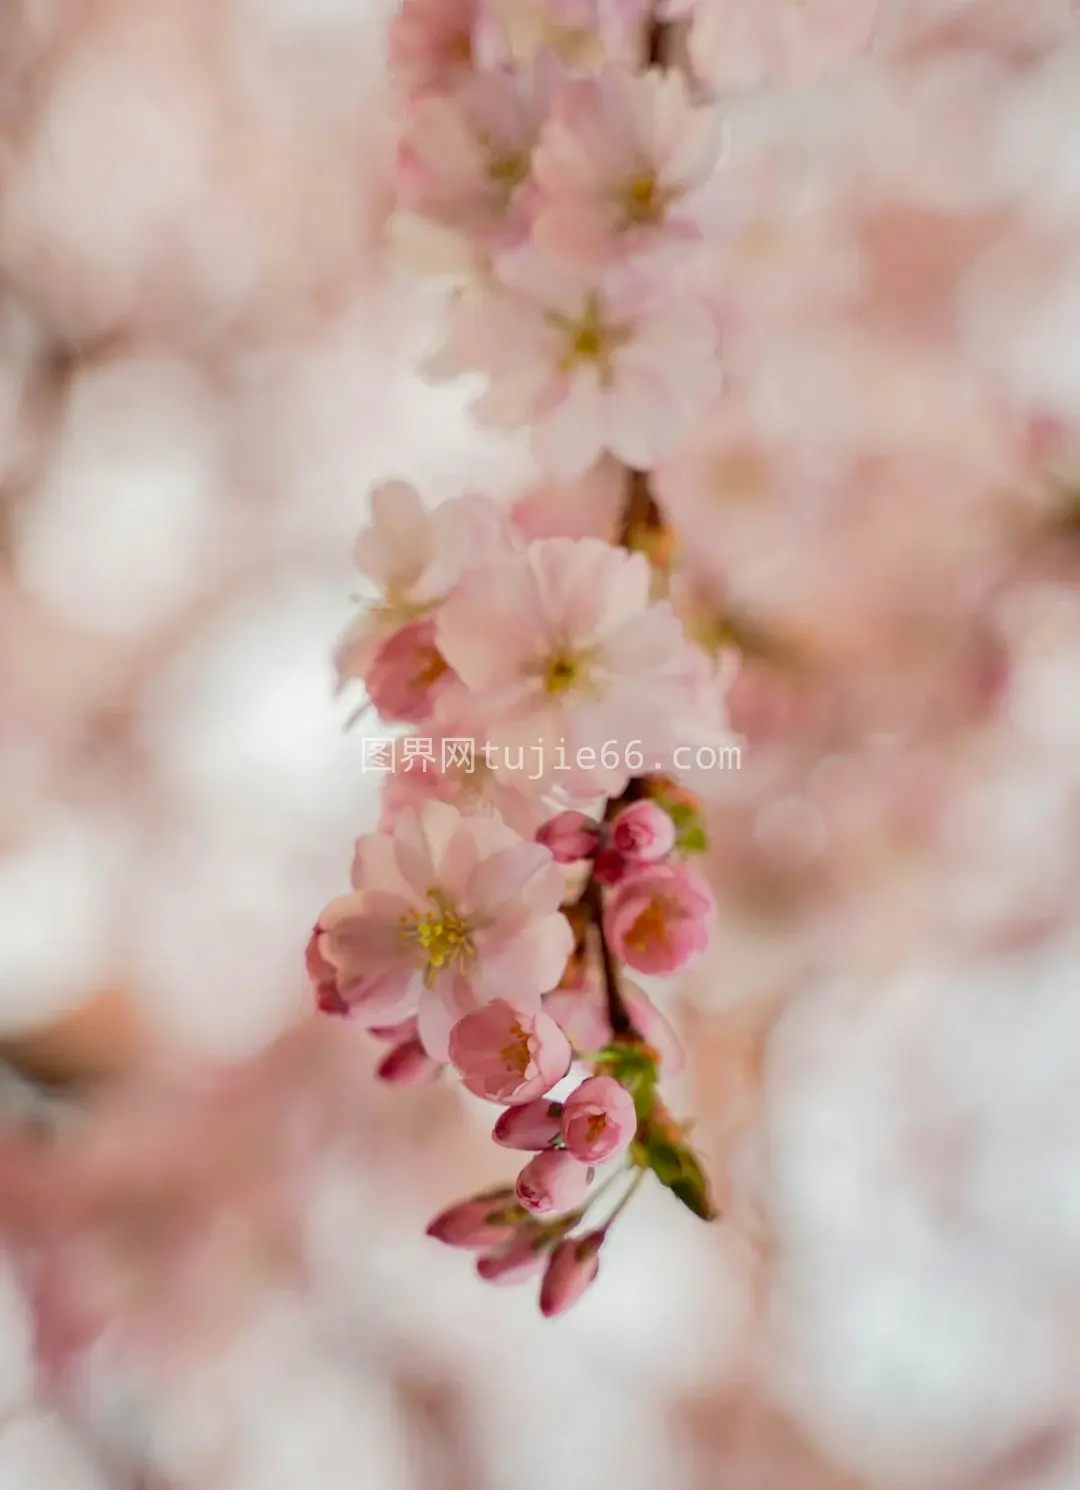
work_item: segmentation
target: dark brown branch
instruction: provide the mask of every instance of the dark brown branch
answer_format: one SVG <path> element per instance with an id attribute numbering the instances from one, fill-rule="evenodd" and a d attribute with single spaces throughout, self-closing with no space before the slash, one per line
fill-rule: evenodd
<path id="1" fill-rule="evenodd" d="M 654 20 L 649 25 L 647 37 L 647 66 L 652 67 L 662 67 L 666 64 L 667 42 L 667 37 L 670 27 L 667 23 Z"/>

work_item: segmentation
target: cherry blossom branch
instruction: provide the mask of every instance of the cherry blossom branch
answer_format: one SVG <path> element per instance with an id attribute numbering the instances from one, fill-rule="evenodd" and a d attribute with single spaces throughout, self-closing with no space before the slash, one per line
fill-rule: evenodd
<path id="1" fill-rule="evenodd" d="M 682 1057 L 671 1029 L 633 976 L 673 977 L 705 951 L 716 911 L 711 892 L 689 861 L 706 846 L 696 799 L 645 763 L 676 760 L 687 739 L 724 735 L 723 686 L 666 596 L 676 539 L 656 496 L 654 472 L 717 392 L 717 321 L 667 262 L 702 237 L 693 202 L 713 169 L 714 120 L 670 58 L 671 28 L 642 6 L 612 12 L 596 3 L 587 23 L 595 48 L 552 13 L 546 46 L 518 43 L 481 0 L 405 0 L 390 34 L 392 70 L 403 97 L 397 171 L 399 219 L 433 229 L 466 277 L 452 301 L 448 340 L 432 371 L 484 374 L 487 388 L 476 414 L 527 429 L 543 476 L 581 507 L 571 484 L 613 459 L 624 470 L 624 504 L 607 541 L 557 519 L 530 533 L 526 516 L 483 497 L 461 496 L 430 511 L 413 488 L 391 481 L 372 493 L 372 522 L 357 544 L 356 562 L 381 593 L 337 649 L 341 682 L 360 681 L 377 716 L 417 727 L 406 752 L 440 762 L 433 771 L 387 778 L 380 829 L 357 842 L 351 890 L 323 910 L 307 951 L 320 1009 L 358 1018 L 391 1049 L 376 1067 L 379 1078 L 407 1086 L 452 1070 L 470 1094 L 504 1108 L 491 1130 L 495 1143 L 529 1157 L 513 1183 L 454 1205 L 431 1224 L 438 1241 L 478 1251 L 477 1273 L 492 1281 L 542 1274 L 540 1310 L 559 1314 L 592 1282 L 606 1231 L 650 1171 L 701 1218 L 715 1214 L 700 1164 L 658 1089 Z M 623 1157 L 638 1173 L 607 1225 L 580 1233 L 598 1197 L 594 1171 Z M 482 780 L 453 753 L 477 719 L 487 731 Z M 589 1072 L 562 1102 L 549 1094 L 582 1065 Z M 551 799 L 605 805 L 546 817 Z M 525 776 L 524 756 L 534 729 L 537 771 Z"/>

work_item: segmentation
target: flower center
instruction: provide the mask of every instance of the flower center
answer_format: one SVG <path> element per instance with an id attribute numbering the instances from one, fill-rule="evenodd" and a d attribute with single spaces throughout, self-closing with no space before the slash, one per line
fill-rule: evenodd
<path id="1" fill-rule="evenodd" d="M 475 955 L 468 923 L 438 890 L 431 890 L 427 896 L 435 908 L 422 917 L 416 912 L 407 913 L 401 917 L 401 935 L 404 943 L 417 949 L 419 962 L 424 971 L 425 983 L 429 983 L 441 972 L 447 969 L 467 965 Z"/>
<path id="2" fill-rule="evenodd" d="M 651 900 L 634 921 L 627 936 L 627 944 L 631 949 L 640 953 L 645 953 L 657 946 L 666 952 L 670 950 L 668 939 L 664 903 L 658 898 Z"/>
<path id="3" fill-rule="evenodd" d="M 623 201 L 627 222 L 631 225 L 645 224 L 657 221 L 662 214 L 663 204 L 655 176 L 650 173 L 642 173 L 632 178 L 626 188 Z"/>
<path id="4" fill-rule="evenodd" d="M 494 154 L 489 161 L 488 170 L 489 179 L 495 184 L 511 192 L 523 183 L 529 173 L 529 160 L 528 155 L 509 153 L 504 155 Z"/>
<path id="5" fill-rule="evenodd" d="M 515 1021 L 510 1027 L 511 1042 L 500 1050 L 500 1057 L 506 1069 L 522 1076 L 527 1072 L 531 1059 L 528 1036 L 520 1024 Z"/>
<path id="6" fill-rule="evenodd" d="M 587 1121 L 585 1127 L 586 1142 L 591 1144 L 597 1141 L 604 1132 L 607 1126 L 607 1120 L 605 1114 L 597 1113 L 590 1116 Z"/>
<path id="7" fill-rule="evenodd" d="M 419 666 L 411 681 L 411 687 L 423 689 L 430 688 L 449 672 L 449 665 L 434 646 L 422 651 L 419 655 Z"/>
<path id="8" fill-rule="evenodd" d="M 566 337 L 566 346 L 560 365 L 561 372 L 569 372 L 582 363 L 595 363 L 604 383 L 610 383 L 612 377 L 611 354 L 629 339 L 626 329 L 604 323 L 597 298 L 591 295 L 577 319 L 554 314 L 550 317 L 551 321 Z"/>
<path id="9" fill-rule="evenodd" d="M 567 652 L 557 652 L 547 662 L 544 674 L 544 683 L 546 691 L 550 694 L 558 696 L 564 694 L 572 689 L 581 681 L 584 671 L 582 660 Z"/>

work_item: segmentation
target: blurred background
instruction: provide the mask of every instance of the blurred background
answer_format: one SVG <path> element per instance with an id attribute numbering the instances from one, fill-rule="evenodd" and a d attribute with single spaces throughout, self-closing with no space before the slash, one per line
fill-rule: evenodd
<path id="1" fill-rule="evenodd" d="M 449 1201 L 510 1172 L 487 1138 L 487 1113 L 452 1090 L 386 1091 L 371 1078 L 377 1052 L 360 1033 L 311 1020 L 302 951 L 319 908 L 343 886 L 354 837 L 374 822 L 379 778 L 362 769 L 365 720 L 345 730 L 358 700 L 335 696 L 330 650 L 353 611 L 351 551 L 373 481 L 404 476 L 434 501 L 469 487 L 515 496 L 535 479 L 522 444 L 478 434 L 464 414 L 468 390 L 424 386 L 413 371 L 438 338 L 440 297 L 389 269 L 379 249 L 388 201 L 384 13 L 370 0 L 7 0 L 0 26 L 0 1045 L 13 1069 L 61 1088 L 60 1117 L 81 1135 L 23 1166 L 3 1205 L 56 1215 L 41 1295 L 13 1270 L 0 1281 L 0 1486 L 5 1490 L 352 1490 L 890 1490 L 1078 1490 L 1080 1116 L 1074 877 L 1076 626 L 1069 567 L 1053 615 L 1039 611 L 1041 746 L 979 755 L 956 901 L 982 919 L 1041 874 L 1052 888 L 1030 917 L 1053 936 L 1010 935 L 989 959 L 957 961 L 953 932 L 907 966 L 908 899 L 891 884 L 888 910 L 861 919 L 838 971 L 837 926 L 804 891 L 753 899 L 742 838 L 821 885 L 805 851 L 807 805 L 770 753 L 740 786 L 713 867 L 727 913 L 716 956 L 670 1007 L 691 1057 L 671 1105 L 694 1114 L 725 1215 L 708 1229 L 648 1186 L 606 1253 L 600 1282 L 565 1320 L 542 1322 L 531 1291 L 482 1287 L 465 1259 L 424 1238 L 426 1221 Z M 1080 72 L 1059 5 L 983 6 L 1004 55 L 1050 47 L 1018 157 L 1039 161 Z M 841 777 L 809 826 L 827 825 L 854 880 L 891 833 L 895 790 L 864 771 Z M 54 1372 L 30 1366 L 29 1305 L 46 1321 Z M 32 1121 L 34 1102 L 11 1075 L 11 1129 Z M 1053 156 L 1060 199 L 1076 194 L 1076 156 Z M 1074 331 L 1076 300 L 1062 292 L 1054 357 Z M 1004 89 L 1005 63 L 963 85 Z M 894 681 L 870 656 L 857 683 Z M 916 126 L 895 151 L 926 160 Z M 926 107 L 947 114 L 945 68 Z M 1069 238 L 1077 219 L 1065 213 L 1045 230 Z M 921 680 L 936 713 L 940 677 Z"/>

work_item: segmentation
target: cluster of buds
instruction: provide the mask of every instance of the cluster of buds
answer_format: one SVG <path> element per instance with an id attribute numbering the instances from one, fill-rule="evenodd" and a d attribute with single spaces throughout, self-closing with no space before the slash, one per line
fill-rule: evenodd
<path id="1" fill-rule="evenodd" d="M 529 1280 L 541 1274 L 540 1309 L 545 1318 L 561 1314 L 578 1300 L 598 1274 L 600 1250 L 605 1239 L 606 1227 L 572 1236 L 568 1232 L 582 1220 L 579 1213 L 546 1224 L 529 1215 L 514 1199 L 514 1191 L 500 1188 L 459 1203 L 437 1216 L 428 1227 L 428 1235 L 448 1245 L 478 1252 L 477 1271 L 483 1280 L 494 1283 L 511 1283 Z"/>

